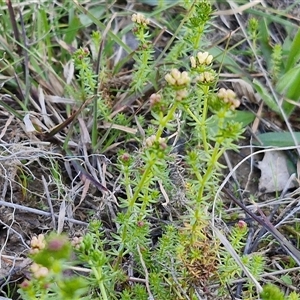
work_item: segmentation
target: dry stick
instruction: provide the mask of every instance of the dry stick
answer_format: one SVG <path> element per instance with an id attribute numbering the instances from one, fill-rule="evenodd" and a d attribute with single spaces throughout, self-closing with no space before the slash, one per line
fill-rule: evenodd
<path id="1" fill-rule="evenodd" d="M 45 211 L 32 208 L 23 206 L 16 204 L 0 200 L 0 206 L 2 205 L 8 207 L 32 213 L 45 216 L 50 217 L 52 216 L 51 212 L 47 212 Z M 84 226 L 88 226 L 88 223 L 70 218 L 66 217 L 64 219 L 69 222 L 73 222 L 72 223 Z M 54 214 L 54 217 L 58 219 L 59 216 L 56 214 Z"/>
<path id="2" fill-rule="evenodd" d="M 300 251 L 293 246 L 274 226 L 258 207 L 257 208 L 261 216 L 260 218 L 247 208 L 244 204 L 234 197 L 232 193 L 228 190 L 227 189 L 223 189 L 226 194 L 230 197 L 233 202 L 239 206 L 256 221 L 261 225 L 267 229 L 280 244 L 293 258 L 300 267 Z"/>
<path id="3" fill-rule="evenodd" d="M 261 240 L 266 236 L 268 232 L 266 229 L 267 228 L 261 228 L 261 230 L 260 230 L 252 244 L 251 249 L 252 252 L 255 252 Z M 279 199 L 283 199 L 286 192 L 292 181 L 296 178 L 295 174 L 292 174 L 289 179 L 285 187 L 285 188 L 282 192 Z M 281 203 L 280 202 L 274 205 L 271 213 L 269 214 L 268 219 L 271 222 Z M 282 222 L 291 216 L 291 213 L 289 213 L 283 220 L 275 225 L 273 225 L 275 228 L 279 226 Z M 293 209 L 292 213 L 296 213 L 299 209 L 299 207 L 297 210 Z"/>
<path id="4" fill-rule="evenodd" d="M 0 224 L 1 224 L 5 227 L 10 231 L 11 231 L 18 236 L 24 245 L 27 249 L 31 249 L 30 248 L 26 243 L 23 238 L 21 234 L 12 228 L 11 225 L 9 225 L 0 220 Z M 2 249 L 0 252 L 0 257 L 4 256 L 2 254 Z M 0 270 L 1 268 L 1 263 L 0 265 Z M 9 236 L 7 233 L 7 237 Z M 1 202 L 0 204 L 1 206 Z"/>
<path id="5" fill-rule="evenodd" d="M 141 246 L 137 245 L 137 249 L 140 259 L 140 261 L 144 270 L 145 274 L 145 282 L 146 288 L 148 292 L 149 297 L 147 298 L 150 300 L 154 300 L 153 294 L 151 292 L 149 281 L 149 275 L 145 262 L 144 262 L 140 247 Z"/>
<path id="6" fill-rule="evenodd" d="M 224 16 L 227 15 L 231 15 L 239 13 L 241 13 L 246 10 L 256 5 L 261 3 L 263 1 L 261 0 L 254 0 L 253 2 L 249 3 L 236 7 L 232 9 L 232 8 L 227 10 L 223 10 L 214 12 L 213 15 L 220 15 Z"/>
<path id="7" fill-rule="evenodd" d="M 260 277 L 262 279 L 271 276 L 275 276 L 284 274 L 288 274 L 289 272 L 293 272 L 300 271 L 300 267 L 293 267 L 295 268 L 284 269 L 268 273 L 261 274 Z M 231 284 L 235 284 L 237 283 L 244 282 L 248 279 L 246 278 L 241 278 L 232 281 Z M 221 283 L 216 283 L 208 286 L 208 288 L 212 289 L 216 289 L 216 288 L 220 287 Z"/>
<path id="8" fill-rule="evenodd" d="M 51 200 L 50 194 L 49 192 L 47 183 L 44 176 L 42 174 L 42 180 L 44 188 L 46 195 L 47 201 L 49 206 L 52 219 L 53 227 L 54 230 L 56 230 L 56 223 L 54 213 L 53 206 Z"/>

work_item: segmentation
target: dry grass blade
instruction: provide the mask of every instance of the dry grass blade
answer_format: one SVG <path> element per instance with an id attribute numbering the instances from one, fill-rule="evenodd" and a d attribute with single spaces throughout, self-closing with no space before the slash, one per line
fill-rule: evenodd
<path id="1" fill-rule="evenodd" d="M 218 11 L 214 12 L 213 15 L 229 15 L 240 14 L 244 11 L 248 9 L 257 5 L 258 4 L 263 4 L 264 0 L 255 0 L 251 2 L 240 6 L 237 6 L 231 1 L 228 2 L 230 2 L 232 6 L 236 6 L 234 8 L 228 10 Z"/>
<path id="2" fill-rule="evenodd" d="M 258 281 L 255 278 L 249 271 L 247 267 L 243 264 L 240 258 L 234 249 L 231 244 L 226 237 L 222 234 L 220 230 L 213 226 L 212 225 L 213 230 L 224 246 L 228 252 L 229 252 L 236 262 L 255 285 L 257 289 L 257 291 L 259 294 L 262 290 L 262 288 Z"/>
<path id="3" fill-rule="evenodd" d="M 79 176 L 84 183 L 86 179 L 92 182 L 100 191 L 104 192 L 108 192 L 109 190 L 105 187 L 97 180 L 92 176 L 77 162 L 73 160 L 71 160 L 71 163 Z M 70 150 L 66 149 L 66 152 L 69 156 L 74 157 L 74 156 Z"/>
<path id="4" fill-rule="evenodd" d="M 0 205 L 6 207 L 8 207 L 16 209 L 23 211 L 30 212 L 30 213 L 45 216 L 50 217 L 53 215 L 49 212 L 43 211 L 41 210 L 23 206 L 21 205 L 16 204 L 7 202 L 2 200 L 0 200 Z M 72 223 L 84 226 L 88 226 L 88 223 L 81 221 L 64 217 L 64 221 L 65 220 Z M 54 214 L 54 217 L 58 219 L 60 217 L 56 214 Z"/>
<path id="5" fill-rule="evenodd" d="M 224 189 L 224 191 L 236 205 L 240 206 L 248 215 L 252 217 L 255 221 L 266 229 L 280 244 L 289 254 L 295 260 L 299 267 L 300 265 L 300 251 L 291 244 L 276 228 L 272 225 L 267 217 L 263 214 L 261 210 L 257 207 L 262 217 L 263 218 L 261 218 L 257 216 L 242 203 L 237 199 L 233 196 L 233 195 L 228 189 Z"/>

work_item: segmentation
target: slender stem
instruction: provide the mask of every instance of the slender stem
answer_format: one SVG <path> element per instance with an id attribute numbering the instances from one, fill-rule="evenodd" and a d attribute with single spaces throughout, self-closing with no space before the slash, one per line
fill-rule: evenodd
<path id="1" fill-rule="evenodd" d="M 138 197 L 140 192 L 144 186 L 145 183 L 148 178 L 148 177 L 151 173 L 151 169 L 155 163 L 155 160 L 152 159 L 147 165 L 145 170 L 139 183 L 134 193 L 134 194 L 129 201 L 129 205 L 128 203 L 129 208 L 128 213 L 130 213 Z"/>
<path id="2" fill-rule="evenodd" d="M 172 119 L 175 112 L 178 106 L 178 103 L 175 101 L 173 105 L 171 107 L 166 116 L 161 119 L 160 124 L 158 130 L 156 134 L 156 141 L 158 141 L 162 134 L 169 121 Z"/>
<path id="3" fill-rule="evenodd" d="M 97 144 L 98 134 L 97 122 L 98 120 L 97 111 L 98 113 L 97 105 L 98 99 L 95 95 L 93 103 L 93 116 L 92 133 L 92 147 L 94 151 L 95 149 L 93 148 L 95 148 Z"/>
<path id="4" fill-rule="evenodd" d="M 203 88 L 204 96 L 204 101 L 202 115 L 202 123 L 201 130 L 203 146 L 206 153 L 208 153 L 209 148 L 208 150 L 207 135 L 206 124 L 208 109 L 208 100 L 209 88 L 208 86 L 204 86 Z"/>
<path id="5" fill-rule="evenodd" d="M 202 120 L 200 121 L 196 115 L 187 107 L 185 107 L 186 110 L 193 119 L 197 124 L 200 128 L 202 137 L 202 141 L 205 152 L 209 153 L 208 152 L 209 150 L 209 146 L 207 141 L 207 137 L 206 122 L 208 110 L 208 97 L 209 89 L 208 85 L 203 87 L 204 97 L 203 101 L 204 99 L 202 114 Z"/>
<path id="6" fill-rule="evenodd" d="M 128 166 L 124 166 L 123 168 L 124 180 L 124 184 L 125 186 L 127 199 L 130 199 L 132 196 L 132 191 L 130 187 L 130 183 L 131 181 L 129 175 L 130 171 L 129 173 L 129 168 Z"/>
<path id="7" fill-rule="evenodd" d="M 200 203 L 203 197 L 204 190 L 207 182 L 208 182 L 212 175 L 214 170 L 215 170 L 217 161 L 218 161 L 221 155 L 225 152 L 225 148 L 221 148 L 220 150 L 220 144 L 216 143 L 215 147 L 206 171 L 203 177 L 202 183 L 199 190 L 197 198 L 197 202 Z"/>

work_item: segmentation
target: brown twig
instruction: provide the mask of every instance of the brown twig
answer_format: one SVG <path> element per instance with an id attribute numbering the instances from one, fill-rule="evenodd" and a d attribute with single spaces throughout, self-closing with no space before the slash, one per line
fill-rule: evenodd
<path id="1" fill-rule="evenodd" d="M 275 239 L 280 243 L 281 247 L 285 249 L 289 254 L 291 256 L 292 256 L 296 263 L 300 266 L 300 251 L 293 246 L 274 226 L 258 207 L 257 208 L 261 216 L 260 218 L 256 215 L 250 210 L 241 202 L 237 199 L 234 196 L 229 190 L 225 189 L 223 189 L 225 193 L 229 196 L 232 201 L 239 206 L 258 223 L 265 228 L 268 232 L 272 234 Z"/>

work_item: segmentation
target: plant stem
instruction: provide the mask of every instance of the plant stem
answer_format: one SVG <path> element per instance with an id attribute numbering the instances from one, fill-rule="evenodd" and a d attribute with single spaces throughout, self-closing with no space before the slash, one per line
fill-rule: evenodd
<path id="1" fill-rule="evenodd" d="M 147 181 L 148 177 L 152 172 L 151 171 L 152 168 L 155 163 L 155 159 L 152 159 L 146 166 L 145 170 L 139 183 L 135 190 L 134 194 L 130 199 L 128 204 L 129 210 L 128 208 L 128 213 L 131 213 L 133 207 L 138 197 L 140 192 L 144 186 L 145 182 Z"/>
<path id="2" fill-rule="evenodd" d="M 170 120 L 172 119 L 175 112 L 178 106 L 178 102 L 176 101 L 174 101 L 174 102 L 170 109 L 165 117 L 164 116 L 160 122 L 160 124 L 158 130 L 156 134 L 156 141 L 159 141 L 159 139 L 161 136 L 163 132 L 163 131 L 167 125 Z"/>
<path id="3" fill-rule="evenodd" d="M 103 300 L 108 300 L 107 294 L 105 288 L 104 284 L 103 283 L 103 279 L 101 279 L 101 274 L 102 272 L 100 267 L 100 269 L 95 267 L 91 267 L 92 270 L 94 275 L 95 275 L 97 282 L 98 282 L 101 293 Z M 93 266 L 92 262 L 90 265 Z"/>
<path id="4" fill-rule="evenodd" d="M 98 127 L 97 129 L 98 118 L 97 114 L 98 112 L 97 105 L 98 99 L 99 98 L 95 97 L 93 103 L 93 116 L 92 133 L 92 147 L 93 151 L 97 150 L 95 148 L 97 144 L 98 134 Z"/>

